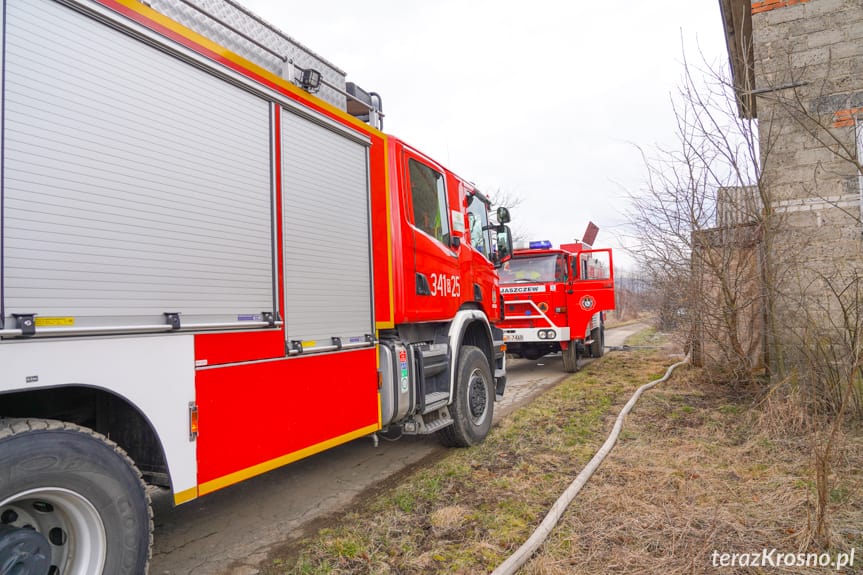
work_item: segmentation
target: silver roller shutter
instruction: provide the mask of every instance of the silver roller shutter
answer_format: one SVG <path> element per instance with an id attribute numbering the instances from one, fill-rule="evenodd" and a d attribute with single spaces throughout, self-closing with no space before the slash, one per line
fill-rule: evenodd
<path id="1" fill-rule="evenodd" d="M 270 111 L 268 103 L 197 68 L 50 0 L 7 1 L 4 110 L 4 266 L 2 279 L 5 316 L 17 313 L 75 317 L 76 325 L 164 322 L 163 312 L 180 312 L 183 322 L 236 321 L 274 309 Z"/>
<path id="2" fill-rule="evenodd" d="M 335 131 L 283 109 L 282 113 L 283 211 L 286 337 L 288 341 L 302 341 L 304 348 L 326 347 L 332 345 L 332 337 L 339 337 L 344 345 L 362 342 L 366 334 L 373 334 L 372 303 L 372 286 L 370 268 L 369 200 L 366 146 Z"/>

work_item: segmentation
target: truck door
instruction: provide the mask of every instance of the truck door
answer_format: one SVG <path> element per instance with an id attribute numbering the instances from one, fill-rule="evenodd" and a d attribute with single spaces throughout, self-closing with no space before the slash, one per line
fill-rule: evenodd
<path id="1" fill-rule="evenodd" d="M 568 290 L 568 307 L 572 310 L 594 313 L 613 309 L 615 305 L 613 267 L 611 249 L 585 250 L 572 257 L 570 275 L 572 279 L 572 289 Z M 582 337 L 582 333 L 572 333 L 572 337 Z"/>
<path id="2" fill-rule="evenodd" d="M 463 287 L 460 283 L 459 262 L 453 240 L 453 227 L 450 216 L 451 210 L 448 199 L 446 178 L 443 170 L 431 162 L 406 151 L 406 168 L 408 209 L 413 247 L 414 279 L 413 288 L 409 277 L 407 284 L 408 296 L 414 302 L 411 321 L 429 321 L 452 317 L 457 309 Z"/>
<path id="3" fill-rule="evenodd" d="M 499 314 L 498 289 L 497 277 L 492 259 L 497 247 L 496 238 L 492 233 L 488 215 L 489 206 L 486 199 L 478 194 L 461 194 L 467 202 L 467 232 L 464 237 L 471 247 L 463 246 L 464 252 L 469 252 L 469 257 L 462 262 L 462 277 L 465 300 L 477 302 L 490 317 L 497 318 Z"/>

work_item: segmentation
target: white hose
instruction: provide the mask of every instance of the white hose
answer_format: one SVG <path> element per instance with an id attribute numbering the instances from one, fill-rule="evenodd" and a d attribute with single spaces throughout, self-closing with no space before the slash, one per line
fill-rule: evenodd
<path id="1" fill-rule="evenodd" d="M 492 575 L 513 575 L 533 554 L 544 542 L 559 521 L 565 510 L 599 466 L 610 452 L 616 443 L 626 417 L 637 402 L 643 392 L 662 382 L 667 380 L 675 369 L 689 361 L 688 357 L 682 361 L 670 366 L 663 377 L 639 387 L 620 412 L 611 433 L 603 445 L 586 466 L 553 505 L 541 523 L 528 540 L 505 561 L 493 571 Z"/>

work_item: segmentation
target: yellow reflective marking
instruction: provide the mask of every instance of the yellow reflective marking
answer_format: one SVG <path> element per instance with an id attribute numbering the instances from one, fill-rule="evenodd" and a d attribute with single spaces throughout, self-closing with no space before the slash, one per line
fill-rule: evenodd
<path id="1" fill-rule="evenodd" d="M 74 317 L 35 317 L 35 324 L 37 327 L 58 326 L 74 326 L 75 321 Z"/>
<path id="2" fill-rule="evenodd" d="M 196 486 L 192 488 L 174 494 L 174 501 L 175 505 L 180 505 L 189 501 L 196 499 L 198 496 L 198 490 Z"/>
<path id="3" fill-rule="evenodd" d="M 141 0 L 112 0 L 127 9 L 139 14 L 174 33 L 186 38 L 201 47 L 235 64 L 275 85 L 280 89 L 299 96 L 303 100 L 311 102 L 332 114 L 336 115 L 344 122 L 371 134 L 384 135 L 379 130 L 339 109 L 333 105 L 307 92 L 285 79 L 259 66 L 202 35 L 188 28 L 168 17 L 143 4 Z"/>
<path id="4" fill-rule="evenodd" d="M 385 199 L 386 218 L 388 226 L 386 231 L 388 252 L 387 257 L 387 274 L 389 301 L 389 318 L 385 321 L 376 321 L 376 329 L 390 329 L 394 327 L 394 298 L 393 261 L 393 248 L 392 244 L 393 240 L 391 230 L 388 225 L 391 219 L 391 201 L 390 196 L 391 192 L 390 188 L 391 184 L 389 174 L 389 152 L 388 139 L 385 134 L 382 138 L 384 151 Z"/>
<path id="5" fill-rule="evenodd" d="M 373 424 L 309 447 L 230 474 L 199 485 L 198 490 L 199 495 L 204 495 L 255 476 L 323 451 L 335 446 L 370 434 L 380 429 L 380 424 Z"/>

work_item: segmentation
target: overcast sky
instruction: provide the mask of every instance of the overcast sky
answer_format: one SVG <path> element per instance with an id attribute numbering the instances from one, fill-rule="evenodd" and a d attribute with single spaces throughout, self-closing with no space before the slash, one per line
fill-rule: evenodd
<path id="1" fill-rule="evenodd" d="M 555 245 L 580 238 L 591 220 L 601 227 L 595 247 L 622 248 L 618 235 L 624 231 L 627 192 L 637 192 L 645 180 L 645 169 L 636 145 L 646 148 L 673 141 L 673 118 L 670 101 L 681 77 L 683 48 L 691 60 L 701 50 L 709 62 L 727 63 L 718 0 L 675 1 L 497 0 L 331 0 L 321 3 L 286 0 L 241 0 L 241 3 L 347 73 L 347 80 L 382 95 L 386 132 L 396 135 L 475 184 L 494 200 L 499 190 L 523 200 L 513 212 L 512 226 L 532 239 L 550 239 Z M 620 252 L 619 263 L 630 263 Z"/>

